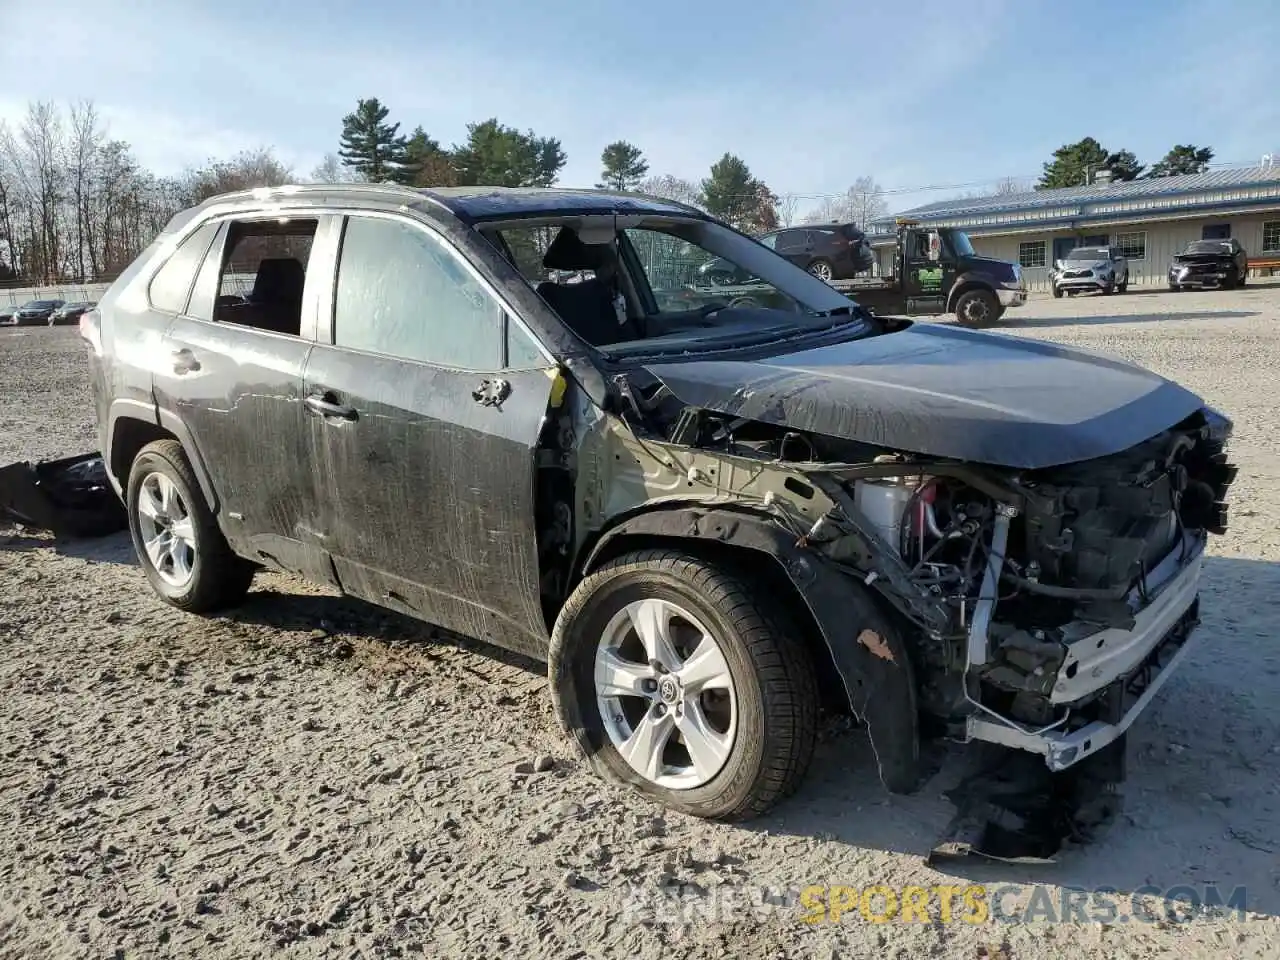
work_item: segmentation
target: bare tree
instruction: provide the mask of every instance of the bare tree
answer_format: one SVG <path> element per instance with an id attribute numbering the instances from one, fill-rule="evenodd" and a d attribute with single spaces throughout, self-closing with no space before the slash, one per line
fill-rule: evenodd
<path id="1" fill-rule="evenodd" d="M 1034 183 L 1025 179 L 1010 176 L 998 179 L 992 188 L 991 195 L 1004 196 L 1032 192 Z"/>
<path id="2" fill-rule="evenodd" d="M 356 169 L 343 163 L 336 153 L 327 153 L 323 159 L 311 172 L 309 180 L 316 183 L 335 183 L 364 182 L 364 176 Z"/>
<path id="3" fill-rule="evenodd" d="M 842 196 L 826 196 L 821 199 L 814 208 L 804 215 L 801 222 L 808 224 L 840 222 L 848 219 L 848 211 L 847 198 Z"/>
<path id="4" fill-rule="evenodd" d="M 74 228 L 74 242 L 72 253 L 80 280 L 97 273 L 94 206 L 94 183 L 103 134 L 95 107 L 91 101 L 84 101 L 70 108 L 70 137 L 66 147 L 66 162 L 73 206 Z"/>
<path id="5" fill-rule="evenodd" d="M 18 257 L 28 274 L 42 280 L 54 280 L 62 266 L 59 223 L 59 216 L 65 179 L 61 122 L 55 105 L 47 102 L 35 102 L 30 105 L 16 137 L 6 127 L 0 148 L 4 153 L 12 176 L 20 223 L 13 228 L 20 231 Z"/>
<path id="6" fill-rule="evenodd" d="M 846 193 L 846 210 L 848 220 L 865 231 L 875 221 L 884 217 L 888 211 L 883 190 L 873 178 L 864 176 L 856 179 Z"/>
<path id="7" fill-rule="evenodd" d="M 701 190 L 695 183 L 667 174 L 649 177 L 638 185 L 637 191 L 642 194 L 683 203 L 703 209 L 703 199 Z"/>
<path id="8" fill-rule="evenodd" d="M 795 194 L 786 194 L 778 197 L 775 204 L 775 209 L 778 222 L 783 227 L 790 227 L 795 223 L 798 211 L 799 199 Z"/>
<path id="9" fill-rule="evenodd" d="M 223 193 L 259 187 L 278 186 L 288 183 L 293 177 L 291 168 L 276 158 L 270 147 L 261 147 L 244 151 L 229 160 L 212 160 L 204 167 L 188 171 L 184 178 L 188 201 L 193 204 Z"/>

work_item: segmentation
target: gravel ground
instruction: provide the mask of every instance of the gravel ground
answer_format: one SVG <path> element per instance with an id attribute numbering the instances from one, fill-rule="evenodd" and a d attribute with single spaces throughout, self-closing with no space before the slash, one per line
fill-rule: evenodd
<path id="1" fill-rule="evenodd" d="M 1280 286 L 1240 291 L 1037 300 L 1016 312 L 1012 332 L 1119 354 L 1182 381 L 1236 418 L 1235 460 L 1240 464 L 1229 535 L 1213 541 L 1204 590 L 1204 623 L 1193 655 L 1132 733 L 1123 813 L 1099 842 L 1067 851 L 1055 865 L 962 865 L 941 873 L 922 864 L 953 812 L 940 793 L 964 762 L 953 747 L 939 775 L 914 797 L 889 797 L 868 773 L 872 760 L 858 730 L 828 729 L 808 781 L 795 798 L 762 820 L 734 828 L 673 816 L 598 781 L 571 757 L 555 727 L 540 668 L 278 575 L 262 575 L 246 607 L 214 620 L 181 615 L 152 598 L 124 536 L 62 544 L 24 530 L 0 530 L 0 740 L 0 957 L 496 956 L 989 957 L 1280 956 L 1279 722 L 1268 706 L 1280 700 L 1280 659 L 1273 645 L 1280 581 L 1280 509 L 1261 494 L 1280 483 L 1280 436 L 1270 416 L 1280 392 Z M 806 924 L 785 892 L 811 885 L 970 885 L 1019 885 L 1002 905 L 1059 903 L 1064 887 L 1246 887 L 1248 917 L 1130 923 L 1124 896 L 1114 920 L 1092 911 L 1062 924 L 945 921 L 869 923 L 855 911 L 836 923 Z M 82 352 L 73 329 L 0 330 L 0 463 L 91 450 L 94 440 Z"/>

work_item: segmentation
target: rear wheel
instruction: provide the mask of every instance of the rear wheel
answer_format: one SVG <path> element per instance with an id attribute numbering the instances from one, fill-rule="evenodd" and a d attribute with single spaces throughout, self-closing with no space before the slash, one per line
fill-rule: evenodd
<path id="1" fill-rule="evenodd" d="M 145 446 L 134 459 L 127 487 L 126 503 L 130 531 L 139 561 L 154 591 L 167 602 L 191 613 L 212 611 L 239 602 L 248 591 L 255 569 L 253 564 L 233 554 L 202 494 L 189 463 L 178 440 L 161 440 Z"/>
<path id="2" fill-rule="evenodd" d="M 677 551 L 656 549 L 623 555 L 583 580 L 560 613 L 552 640 L 549 665 L 557 718 L 597 773 L 684 813 L 711 819 L 738 820 L 761 814 L 796 789 L 808 767 L 816 739 L 818 696 L 813 664 L 797 628 L 767 593 L 717 564 Z"/>
<path id="3" fill-rule="evenodd" d="M 833 266 L 830 261 L 823 259 L 816 259 L 808 265 L 807 270 L 809 273 L 825 282 L 830 282 L 834 276 Z"/>
<path id="4" fill-rule="evenodd" d="M 999 318 L 1000 305 L 996 297 L 991 291 L 983 289 L 969 290 L 960 296 L 955 305 L 955 314 L 959 322 L 966 327 L 979 328 L 994 322 Z"/>

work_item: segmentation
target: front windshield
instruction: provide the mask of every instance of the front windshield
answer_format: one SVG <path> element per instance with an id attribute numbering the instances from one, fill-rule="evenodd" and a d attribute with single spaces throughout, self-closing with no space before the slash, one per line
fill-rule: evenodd
<path id="1" fill-rule="evenodd" d="M 1074 261 L 1091 261 L 1104 260 L 1108 259 L 1108 251 L 1104 248 L 1083 247 L 1074 249 L 1069 253 L 1066 259 Z"/>
<path id="2" fill-rule="evenodd" d="M 957 230 L 951 232 L 950 237 L 952 248 L 957 256 L 966 257 L 976 256 L 975 251 L 967 234 L 962 231 Z"/>
<path id="3" fill-rule="evenodd" d="M 546 222 L 502 223 L 486 229 L 553 310 L 572 296 L 559 289 L 588 283 L 616 293 L 617 309 L 629 319 L 617 325 L 636 336 L 594 343 L 611 352 L 690 351 L 753 344 L 866 319 L 854 302 L 762 244 L 713 221 L 665 216 L 631 216 L 625 225 L 606 215 Z M 577 319 L 556 310 L 572 329 Z"/>

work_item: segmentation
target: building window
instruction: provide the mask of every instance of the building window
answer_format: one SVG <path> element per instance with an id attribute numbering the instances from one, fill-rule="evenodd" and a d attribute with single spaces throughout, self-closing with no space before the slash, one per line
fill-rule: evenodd
<path id="1" fill-rule="evenodd" d="M 1133 232 L 1131 233 L 1118 233 L 1116 237 L 1116 245 L 1128 261 L 1139 261 L 1145 259 L 1146 232 Z"/>
<path id="2" fill-rule="evenodd" d="M 1280 221 L 1270 221 L 1263 224 L 1263 233 L 1262 246 L 1263 252 L 1270 253 L 1280 253 Z"/>
<path id="3" fill-rule="evenodd" d="M 1019 247 L 1019 262 L 1022 267 L 1046 267 L 1046 241 L 1033 241 L 1031 242 L 1020 242 Z"/>

